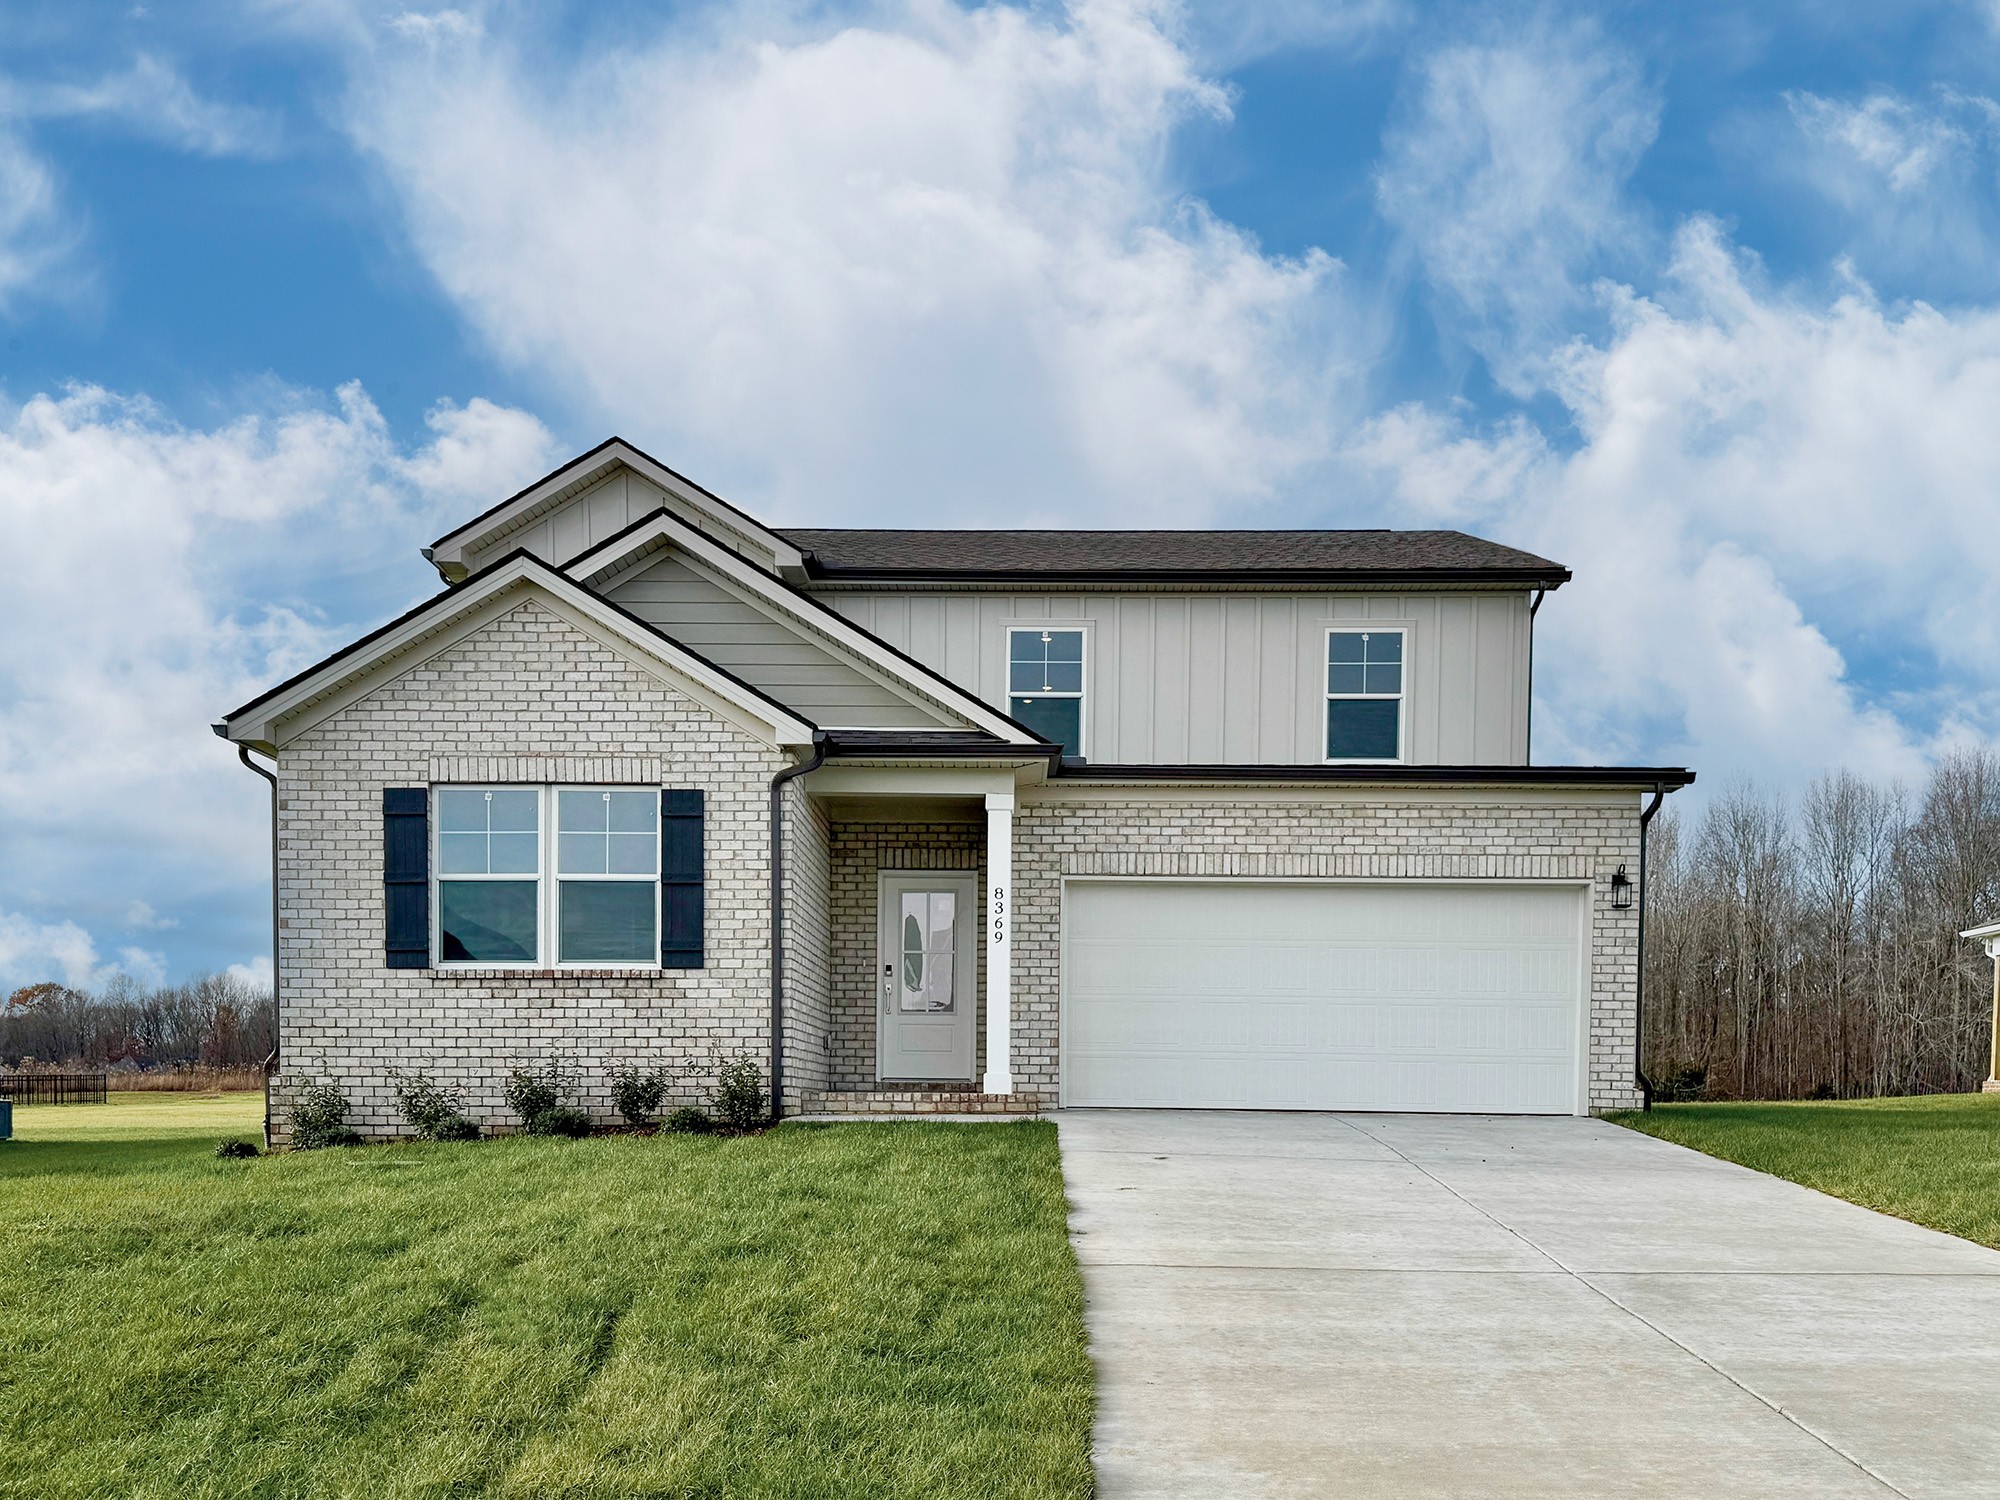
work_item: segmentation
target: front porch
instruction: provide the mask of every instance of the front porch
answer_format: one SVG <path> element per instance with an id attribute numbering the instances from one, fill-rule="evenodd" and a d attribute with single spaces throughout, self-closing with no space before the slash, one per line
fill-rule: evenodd
<path id="1" fill-rule="evenodd" d="M 813 903 L 804 881 L 823 889 L 824 968 L 817 971 L 822 1002 L 810 1004 L 804 971 L 787 978 L 787 1114 L 1033 1114 L 1056 1101 L 1019 1089 L 1013 1065 L 1011 878 L 1016 774 L 1026 768 L 1008 764 L 855 764 L 835 761 L 805 776 L 789 823 L 800 834 L 800 883 L 788 892 L 799 910 Z"/>

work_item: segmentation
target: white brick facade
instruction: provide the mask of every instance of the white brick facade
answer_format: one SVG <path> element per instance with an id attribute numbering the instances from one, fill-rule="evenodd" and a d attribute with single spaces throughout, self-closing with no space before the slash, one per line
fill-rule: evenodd
<path id="1" fill-rule="evenodd" d="M 414 1068 L 465 1088 L 472 1116 L 489 1125 L 512 1127 L 498 1090 L 511 1065 L 562 1054 L 580 1067 L 591 1113 L 612 1119 L 605 1072 L 623 1063 L 704 1066 L 716 1051 L 769 1057 L 768 780 L 792 760 L 530 600 L 450 649 L 391 680 L 286 744 L 279 757 L 282 1005 L 281 1074 L 273 1091 L 277 1138 L 286 1138 L 285 1107 L 299 1078 L 334 1080 L 348 1093 L 353 1126 L 370 1136 L 401 1134 L 389 1070 Z M 634 784 L 702 788 L 706 794 L 706 967 L 662 972 L 388 969 L 384 962 L 382 790 L 449 780 Z M 807 940 L 807 984 L 816 943 Z"/>
<path id="2" fill-rule="evenodd" d="M 1591 885 L 1589 1106 L 1597 1110 L 1637 1106 L 1631 1052 L 1637 915 L 1610 907 L 1610 877 L 1620 864 L 1637 869 L 1637 799 L 1633 793 L 1433 793 L 1385 789 L 1327 794 L 1188 789 L 1162 795 L 1104 793 L 1081 801 L 1073 788 L 1050 785 L 1023 799 L 1015 820 L 1013 1066 L 1017 1092 L 1051 1106 L 1058 1100 L 1062 879 L 1074 875 L 1589 881 Z M 876 872 L 885 869 L 983 869 L 984 824 L 944 822 L 836 822 L 832 825 L 832 965 L 829 1088 L 866 1091 L 876 1086 L 875 1039 Z M 979 1069 L 985 1059 L 982 950 Z"/>
<path id="3" fill-rule="evenodd" d="M 1638 913 L 1610 906 L 1610 877 L 1621 863 L 1637 871 L 1638 801 L 1632 792 L 1547 794 L 1357 790 L 1321 795 L 1186 789 L 1163 796 L 1096 790 L 1084 801 L 1070 788 L 1050 787 L 1023 801 L 1015 821 L 1013 1068 L 1017 1090 L 1054 1102 L 1058 1086 L 1062 876 L 1066 875 L 1328 877 L 1379 879 L 1570 880 L 1591 882 L 1588 1098 L 1592 1110 L 1636 1107 L 1641 1100 L 1632 1074 Z"/>
<path id="4" fill-rule="evenodd" d="M 352 1124 L 371 1137 L 399 1134 L 390 1071 L 416 1069 L 465 1088 L 471 1113 L 487 1126 L 513 1127 L 498 1092 L 509 1067 L 562 1054 L 580 1068 L 592 1113 L 612 1119 L 606 1072 L 628 1062 L 704 1070 L 717 1053 L 769 1058 L 769 782 L 792 758 L 530 600 L 292 739 L 279 755 L 283 1070 L 273 1093 L 279 1141 L 291 1092 L 303 1077 L 339 1082 L 352 1101 Z M 1589 1105 L 1596 1110 L 1637 1104 L 1631 1056 L 1637 913 L 1609 907 L 1609 879 L 1620 863 L 1637 870 L 1637 794 L 1583 790 L 1134 788 L 1056 784 L 1024 790 L 1014 822 L 1013 1070 L 1019 1093 L 1051 1105 L 1058 1097 L 1062 879 L 1080 875 L 1588 881 L 1591 885 Z M 690 971 L 389 970 L 383 957 L 382 790 L 453 782 L 701 787 L 707 795 L 706 967 Z M 809 796 L 810 777 L 786 788 L 786 1107 L 795 1111 L 809 1093 L 875 1088 L 876 874 L 883 869 L 984 870 L 984 822 L 928 818 L 917 801 L 906 818 L 851 818 Z M 980 1033 L 974 1077 L 984 1066 L 984 944 L 979 945 Z"/>

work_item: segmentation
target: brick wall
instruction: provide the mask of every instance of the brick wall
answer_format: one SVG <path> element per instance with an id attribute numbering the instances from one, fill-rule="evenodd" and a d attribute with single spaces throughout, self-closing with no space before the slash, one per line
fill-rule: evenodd
<path id="1" fill-rule="evenodd" d="M 1619 863 L 1638 869 L 1637 799 L 1582 793 L 1573 802 L 1379 793 L 1325 800 L 1209 796 L 1191 790 L 1181 799 L 1058 801 L 1063 789 L 1050 788 L 1045 800 L 1023 801 L 1015 822 L 1014 1072 L 1017 1089 L 1053 1099 L 1057 1095 L 1061 877 L 1068 875 L 1247 876 L 1590 880 L 1589 1105 L 1593 1110 L 1634 1107 L 1641 1101 L 1631 1076 L 1638 914 L 1610 907 L 1609 881 Z"/>
<path id="2" fill-rule="evenodd" d="M 582 1069 L 591 1113 L 613 1119 L 605 1072 L 630 1061 L 705 1068 L 713 1050 L 768 1058 L 768 783 L 790 759 L 530 600 L 298 736 L 279 754 L 283 1072 L 275 1088 L 279 1140 L 295 1081 L 308 1076 L 340 1083 L 352 1103 L 351 1123 L 369 1137 L 402 1133 L 391 1095 L 390 1069 L 418 1069 L 465 1088 L 472 1115 L 486 1125 L 513 1126 L 498 1090 L 513 1063 L 566 1054 Z M 387 970 L 383 961 L 381 790 L 447 780 L 601 783 L 702 787 L 707 795 L 706 967 L 698 971 Z"/>
<path id="3" fill-rule="evenodd" d="M 829 1086 L 835 1089 L 873 1089 L 876 1085 L 878 871 L 886 870 L 959 870 L 983 872 L 984 822 L 856 822 L 835 820 L 831 829 L 831 924 L 832 946 Z M 975 1048 L 975 1078 L 984 1068 L 985 957 L 983 940 L 976 943 L 979 1036 Z"/>

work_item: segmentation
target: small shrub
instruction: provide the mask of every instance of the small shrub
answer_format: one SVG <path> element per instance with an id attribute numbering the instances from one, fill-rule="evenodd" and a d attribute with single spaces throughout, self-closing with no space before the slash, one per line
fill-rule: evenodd
<path id="1" fill-rule="evenodd" d="M 392 1075 L 398 1110 L 420 1138 L 430 1140 L 462 1141 L 479 1138 L 477 1127 L 463 1112 L 463 1093 L 458 1087 L 438 1084 L 424 1073 L 394 1071 Z"/>
<path id="2" fill-rule="evenodd" d="M 590 1117 L 583 1110 L 564 1105 L 556 1105 L 543 1110 L 528 1121 L 527 1129 L 530 1134 L 548 1136 L 560 1136 L 574 1139 L 588 1136 L 593 1129 Z"/>
<path id="3" fill-rule="evenodd" d="M 231 1139 L 220 1142 L 215 1149 L 215 1156 L 220 1159 L 229 1160 L 254 1158 L 262 1154 L 255 1144 L 248 1141 Z"/>
<path id="4" fill-rule="evenodd" d="M 1700 1100 L 1706 1092 L 1706 1068 L 1697 1066 L 1686 1066 L 1663 1072 L 1654 1082 L 1653 1097 L 1656 1102 L 1690 1102 Z"/>
<path id="5" fill-rule="evenodd" d="M 349 1105 L 343 1092 L 336 1084 L 309 1080 L 299 1088 L 292 1109 L 293 1145 L 298 1149 L 314 1149 L 361 1144 L 361 1137 L 345 1124 Z"/>
<path id="6" fill-rule="evenodd" d="M 1837 1097 L 1836 1091 L 1831 1083 L 1823 1082 L 1815 1087 L 1806 1097 L 1814 1101 L 1831 1101 Z"/>
<path id="7" fill-rule="evenodd" d="M 648 1070 L 628 1066 L 614 1071 L 611 1076 L 613 1102 L 621 1115 L 630 1125 L 637 1127 L 650 1123 L 657 1115 L 665 1093 L 667 1082 L 665 1071 L 658 1067 Z"/>
<path id="8" fill-rule="evenodd" d="M 574 1069 L 559 1058 L 534 1066 L 523 1066 L 513 1069 L 502 1090 L 504 1099 L 531 1133 L 536 1133 L 535 1123 L 539 1116 L 565 1105 L 576 1089 L 577 1079 Z"/>
<path id="9" fill-rule="evenodd" d="M 745 1054 L 719 1061 L 716 1072 L 716 1083 L 711 1102 L 717 1118 L 726 1128 L 749 1131 L 766 1123 L 767 1101 L 761 1068 L 754 1059 Z"/>
<path id="10" fill-rule="evenodd" d="M 708 1134 L 714 1129 L 714 1122 L 706 1112 L 696 1106 L 681 1106 L 671 1111 L 661 1120 L 660 1127 L 664 1132 L 684 1134 Z"/>

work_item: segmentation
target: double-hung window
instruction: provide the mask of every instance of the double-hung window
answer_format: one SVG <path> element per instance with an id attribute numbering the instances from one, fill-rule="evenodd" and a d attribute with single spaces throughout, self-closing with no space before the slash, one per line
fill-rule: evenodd
<path id="1" fill-rule="evenodd" d="M 437 868 L 438 957 L 442 963 L 533 964 L 539 962 L 541 917 L 541 791 L 535 787 L 443 788 L 437 792 L 438 835 Z"/>
<path id="2" fill-rule="evenodd" d="M 659 795 L 656 791 L 589 788 L 557 791 L 558 940 L 559 962 L 642 964 L 658 961 Z"/>
<path id="3" fill-rule="evenodd" d="M 657 789 L 513 787 L 445 787 L 437 789 L 436 952 L 439 963 L 540 967 L 570 965 L 658 965 L 660 960 L 660 793 Z"/>
<path id="4" fill-rule="evenodd" d="M 1394 627 L 1328 631 L 1326 695 L 1326 759 L 1330 761 L 1393 762 L 1402 760 L 1405 726 L 1405 631 Z"/>
<path id="5" fill-rule="evenodd" d="M 1084 632 L 1081 628 L 1011 627 L 1008 633 L 1008 671 L 1009 711 L 1011 716 L 1073 755 L 1083 754 L 1084 690 Z"/>

